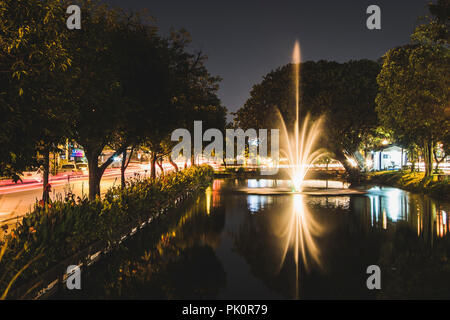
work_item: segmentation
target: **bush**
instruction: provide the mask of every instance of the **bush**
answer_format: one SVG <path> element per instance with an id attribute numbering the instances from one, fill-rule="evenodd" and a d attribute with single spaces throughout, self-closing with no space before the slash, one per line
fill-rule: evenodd
<path id="1" fill-rule="evenodd" d="M 9 243 L 0 263 L 0 292 L 5 289 L 14 275 L 31 261 L 36 260 L 24 271 L 20 278 L 20 283 L 40 274 L 59 262 L 69 257 L 99 240 L 113 240 L 113 236 L 119 230 L 136 223 L 141 223 L 158 213 L 163 208 L 171 204 L 183 193 L 201 188 L 205 188 L 212 182 L 214 171 L 210 166 L 196 166 L 177 172 L 173 172 L 153 181 L 149 179 L 139 180 L 135 179 L 127 183 L 125 188 L 116 187 L 109 189 L 103 200 L 99 199 L 93 201 L 83 198 L 74 199 L 74 196 L 69 196 L 63 201 L 56 202 L 44 207 L 36 205 L 33 211 L 25 216 L 19 226 L 4 239 L 3 243 Z"/>

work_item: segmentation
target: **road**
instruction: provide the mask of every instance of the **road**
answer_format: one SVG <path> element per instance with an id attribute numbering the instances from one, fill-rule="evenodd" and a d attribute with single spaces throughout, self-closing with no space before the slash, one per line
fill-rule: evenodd
<path id="1" fill-rule="evenodd" d="M 27 183 L 12 184 L 0 186 L 0 225 L 9 224 L 13 224 L 24 215 L 32 209 L 35 203 L 42 198 L 42 182 L 36 181 L 27 181 Z M 52 191 L 50 196 L 52 201 L 64 198 L 67 193 L 71 192 L 78 196 L 87 195 L 89 190 L 88 183 L 88 177 L 85 173 L 84 175 L 72 176 L 68 180 L 68 176 L 54 178 L 50 180 Z M 120 185 L 120 169 L 107 169 L 101 181 L 101 194 L 103 195 L 110 187 Z M 136 174 L 143 176 L 150 174 L 140 167 L 136 166 L 126 170 L 126 178 L 128 179 Z"/>

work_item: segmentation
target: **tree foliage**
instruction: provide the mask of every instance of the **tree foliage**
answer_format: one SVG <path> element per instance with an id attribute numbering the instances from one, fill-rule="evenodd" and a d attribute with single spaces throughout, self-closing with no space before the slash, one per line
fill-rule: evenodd
<path id="1" fill-rule="evenodd" d="M 66 24 L 68 1 L 51 0 L 35 1 L 28 0 L 12 1 L 0 1 L 0 81 L 2 85 L 0 100 L 2 133 L 0 131 L 0 176 L 11 176 L 36 163 L 38 152 L 46 155 L 44 163 L 48 169 L 48 153 L 67 138 L 75 141 L 84 148 L 89 164 L 89 195 L 92 200 L 100 194 L 100 180 L 105 170 L 116 155 L 126 155 L 126 150 L 147 144 L 155 158 L 167 155 L 168 137 L 174 128 L 192 126 L 193 119 L 206 121 L 212 125 L 219 125 L 225 121 L 226 111 L 217 96 L 219 78 L 210 75 L 204 64 L 206 57 L 202 54 L 189 53 L 188 47 L 190 38 L 186 31 L 174 32 L 168 37 L 161 37 L 152 20 L 142 12 L 130 12 L 110 7 L 97 0 L 81 0 L 82 29 L 78 30 L 68 30 Z M 115 151 L 104 163 L 99 163 L 99 157 L 107 146 Z"/>
<path id="2" fill-rule="evenodd" d="M 61 140 L 67 130 L 67 115 L 64 108 L 65 97 L 61 95 L 62 89 L 61 80 L 72 61 L 67 50 L 68 37 L 65 25 L 65 12 L 68 2 L 59 0 L 36 1 L 26 0 L 18 1 L 0 1 L 0 81 L 1 85 L 0 94 L 0 125 L 2 129 L 0 133 L 0 175 L 12 176 L 17 179 L 20 172 L 30 166 L 38 164 L 37 152 L 45 154 Z"/>
<path id="3" fill-rule="evenodd" d="M 385 55 L 382 69 L 377 80 L 380 88 L 376 100 L 378 114 L 383 125 L 388 129 L 392 130 L 397 140 L 420 146 L 425 162 L 427 176 L 431 174 L 432 166 L 432 154 L 437 142 L 450 143 L 450 119 L 448 114 L 450 91 L 450 50 L 448 46 L 448 2 L 445 8 L 445 1 L 439 1 L 437 5 L 431 7 L 437 17 L 429 19 L 428 23 L 418 26 L 411 38 L 413 43 L 389 50 Z M 445 16 L 441 14 L 443 8 Z"/>
<path id="4" fill-rule="evenodd" d="M 300 70 L 300 117 L 304 118 L 308 112 L 315 118 L 324 117 L 323 134 L 319 145 L 326 148 L 333 153 L 335 158 L 343 163 L 349 171 L 353 170 L 348 165 L 346 156 L 351 156 L 358 150 L 366 135 L 374 131 L 377 125 L 377 119 L 374 107 L 374 100 L 377 90 L 376 78 L 380 66 L 375 62 L 367 60 L 361 60 L 342 63 L 323 61 L 301 63 Z M 292 65 L 287 65 L 273 71 L 266 75 L 261 83 L 254 85 L 250 97 L 242 108 L 235 113 L 237 125 L 243 128 L 279 128 L 279 112 L 291 131 L 295 120 L 295 90 Z"/>

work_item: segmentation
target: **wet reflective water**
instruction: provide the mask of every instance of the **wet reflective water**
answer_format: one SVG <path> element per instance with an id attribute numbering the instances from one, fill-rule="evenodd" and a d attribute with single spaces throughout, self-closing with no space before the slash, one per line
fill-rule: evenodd
<path id="1" fill-rule="evenodd" d="M 213 185 L 197 198 L 138 233 L 121 248 L 83 273 L 82 291 L 61 291 L 56 298 L 105 298 L 136 299 L 159 298 L 163 299 L 196 298 L 240 299 L 345 298 L 450 298 L 450 261 L 449 218 L 450 204 L 438 202 L 427 197 L 412 194 L 395 188 L 370 187 L 366 195 L 336 196 L 308 196 L 297 194 L 256 194 L 235 192 L 240 188 L 275 188 L 288 182 L 269 180 L 215 180 Z M 366 272 L 368 265 L 378 265 L 381 269 L 381 290 L 367 290 L 366 281 L 369 276 Z M 310 187 L 325 187 L 325 181 L 310 181 Z M 342 188 L 341 182 L 328 182 L 328 187 Z"/>

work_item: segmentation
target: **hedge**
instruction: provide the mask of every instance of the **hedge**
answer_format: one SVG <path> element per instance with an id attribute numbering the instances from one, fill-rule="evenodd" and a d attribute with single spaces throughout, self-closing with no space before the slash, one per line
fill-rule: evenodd
<path id="1" fill-rule="evenodd" d="M 214 172 L 211 166 L 193 166 L 178 172 L 173 172 L 154 180 L 148 179 L 133 179 L 127 183 L 126 188 L 114 187 L 109 189 L 103 199 L 98 198 L 94 201 L 90 201 L 86 198 L 70 196 L 64 200 L 55 202 L 43 207 L 36 204 L 34 210 L 26 215 L 16 229 L 6 236 L 0 244 L 0 276 L 0 297 L 14 278 L 18 277 L 15 286 L 39 275 L 66 258 L 71 256 L 95 242 L 101 240 L 111 241 L 117 232 L 126 226 L 141 223 L 156 215 L 165 207 L 177 200 L 181 194 L 191 191 L 206 188 L 212 181 Z"/>

